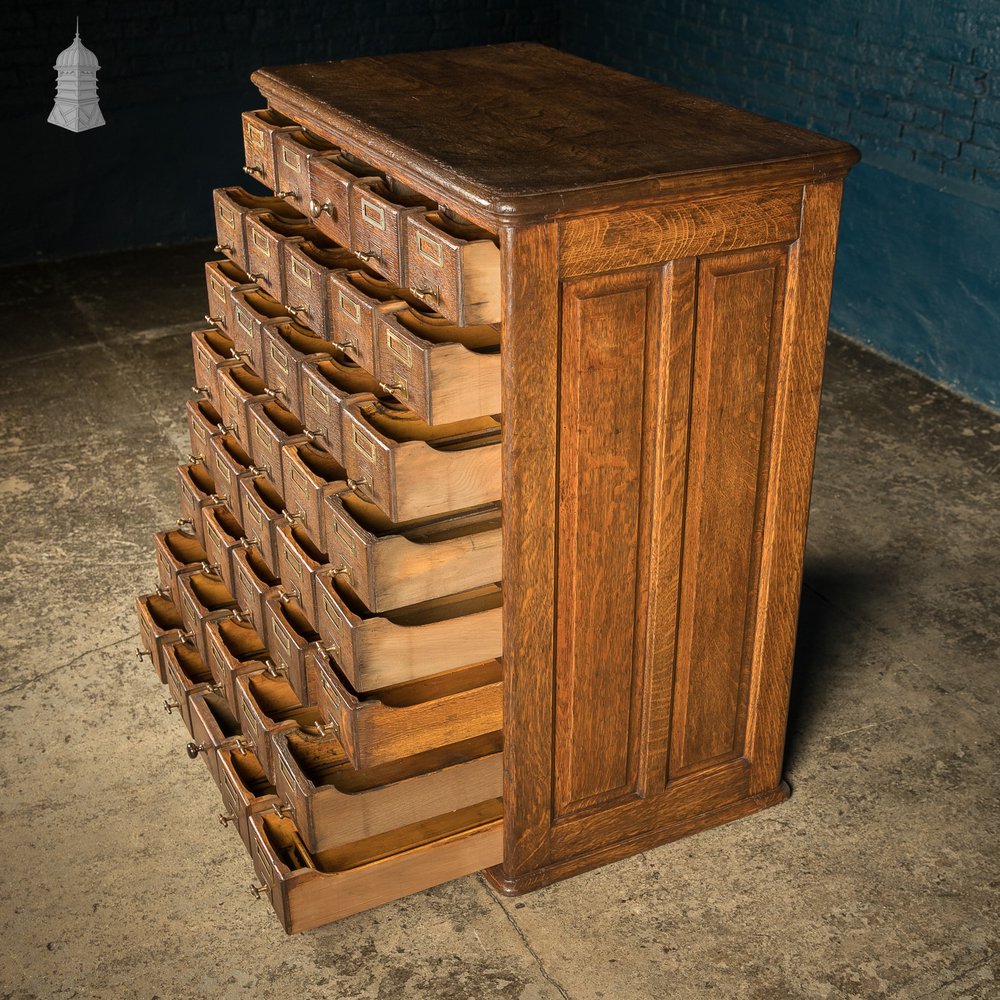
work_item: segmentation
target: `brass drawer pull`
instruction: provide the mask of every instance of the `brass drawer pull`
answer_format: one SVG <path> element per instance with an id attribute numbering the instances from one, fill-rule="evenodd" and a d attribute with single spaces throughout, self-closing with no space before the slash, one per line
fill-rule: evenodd
<path id="1" fill-rule="evenodd" d="M 331 201 L 327 200 L 321 203 L 311 198 L 309 205 L 309 213 L 312 218 L 318 218 L 319 215 L 325 212 L 333 219 L 335 218 L 335 210 Z"/>
<path id="2" fill-rule="evenodd" d="M 263 177 L 264 173 L 263 169 L 257 165 L 247 165 L 242 168 L 244 173 L 250 176 Z"/>
<path id="3" fill-rule="evenodd" d="M 290 190 L 286 191 L 274 191 L 274 197 L 296 200 L 300 200 L 300 196 L 297 192 Z"/>
<path id="4" fill-rule="evenodd" d="M 228 827 L 229 823 L 236 823 L 236 816 L 232 814 L 220 814 L 218 816 L 218 820 L 223 827 Z"/>
<path id="5" fill-rule="evenodd" d="M 172 702 L 166 699 L 163 699 L 163 705 L 164 709 L 168 714 L 172 714 L 174 709 L 180 709 L 180 705 L 176 702 Z"/>
<path id="6" fill-rule="evenodd" d="M 266 883 L 262 885 L 251 884 L 249 889 L 254 898 L 259 900 L 268 894 L 268 887 Z"/>
<path id="7" fill-rule="evenodd" d="M 436 302 L 440 302 L 440 294 L 430 287 L 422 286 L 420 287 L 410 287 L 410 291 L 417 297 L 424 301 L 430 300 Z"/>
<path id="8" fill-rule="evenodd" d="M 193 760 L 197 758 L 199 754 L 208 750 L 207 744 L 201 743 L 188 742 L 185 747 L 188 757 Z"/>
<path id="9" fill-rule="evenodd" d="M 141 661 L 142 659 L 147 657 L 152 661 L 152 655 L 149 651 L 144 650 L 140 647 L 136 647 L 135 651 L 138 659 Z"/>
<path id="10" fill-rule="evenodd" d="M 234 248 L 230 245 L 226 244 L 216 244 L 213 248 L 213 252 L 218 253 L 229 253 L 234 252 Z"/>

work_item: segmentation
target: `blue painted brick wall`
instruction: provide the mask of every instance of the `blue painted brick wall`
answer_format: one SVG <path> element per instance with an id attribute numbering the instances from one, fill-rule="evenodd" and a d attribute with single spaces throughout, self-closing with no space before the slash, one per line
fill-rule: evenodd
<path id="1" fill-rule="evenodd" d="M 598 61 L 852 142 L 861 149 L 863 160 L 846 184 L 832 311 L 832 325 L 994 408 L 1000 403 L 1000 3 L 993 0 L 704 0 L 581 0 L 562 9 L 561 47 Z"/>

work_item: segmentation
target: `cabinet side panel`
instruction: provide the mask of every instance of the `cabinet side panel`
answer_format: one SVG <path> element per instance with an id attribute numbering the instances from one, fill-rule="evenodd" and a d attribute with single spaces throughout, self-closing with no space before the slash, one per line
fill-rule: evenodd
<path id="1" fill-rule="evenodd" d="M 674 728 L 669 765 L 671 777 L 740 755 L 760 550 L 764 462 L 768 451 L 768 390 L 784 290 L 785 249 L 772 248 L 705 259 L 699 264 L 683 558 L 674 705 Z"/>
<path id="2" fill-rule="evenodd" d="M 560 359 L 559 452 L 559 514 L 556 609 L 554 814 L 557 818 L 636 791 L 645 594 L 643 565 L 648 559 L 644 518 L 645 440 L 650 425 L 646 387 L 647 330 L 658 330 L 660 274 L 658 269 L 578 280 L 564 285 Z"/>

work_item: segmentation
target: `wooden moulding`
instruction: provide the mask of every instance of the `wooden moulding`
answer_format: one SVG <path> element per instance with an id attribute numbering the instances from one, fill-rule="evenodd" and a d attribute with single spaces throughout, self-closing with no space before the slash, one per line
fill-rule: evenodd
<path id="1" fill-rule="evenodd" d="M 363 605 L 338 576 L 321 576 L 317 580 L 316 625 L 325 645 L 355 690 L 368 691 L 413 681 L 500 656 L 503 648 L 502 629 L 502 595 L 499 585 L 491 584 L 458 594 L 452 594 L 392 611 L 374 614 Z"/>
<path id="2" fill-rule="evenodd" d="M 340 741 L 334 736 L 319 737 L 296 731 L 274 733 L 275 789 L 293 813 L 297 827 L 309 852 L 317 853 L 500 797 L 502 785 L 501 733 L 493 733 L 389 765 L 360 771 L 352 767 Z"/>
<path id="3" fill-rule="evenodd" d="M 397 523 L 447 514 L 500 500 L 500 422 L 488 416 L 439 428 L 430 427 L 404 407 L 373 400 L 360 400 L 343 409 L 344 463 L 353 487 Z"/>
<path id="4" fill-rule="evenodd" d="M 139 628 L 139 643 L 149 654 L 153 666 L 162 684 L 166 682 L 163 652 L 165 647 L 183 641 L 186 630 L 179 607 L 167 598 L 154 593 L 136 597 L 135 605 Z"/>
<path id="5" fill-rule="evenodd" d="M 358 399 L 382 394 L 377 380 L 367 371 L 338 350 L 329 357 L 313 359 L 302 363 L 300 371 L 301 382 L 300 393 L 302 420 L 308 432 L 316 436 L 319 442 L 343 466 L 342 408 Z"/>
<path id="6" fill-rule="evenodd" d="M 435 310 L 459 325 L 497 324 L 501 319 L 500 252 L 492 234 L 473 223 L 437 211 L 408 216 L 406 222 L 407 283 L 412 291 Z"/>
<path id="7" fill-rule="evenodd" d="M 345 489 L 329 493 L 323 500 L 324 539 L 332 564 L 347 567 L 346 582 L 363 604 L 373 612 L 381 613 L 500 581 L 502 574 L 500 504 L 492 504 L 448 516 L 396 524 L 356 493 Z"/>
<path id="8" fill-rule="evenodd" d="M 205 266 L 208 312 L 205 319 L 212 323 L 230 338 L 233 322 L 232 302 L 231 297 L 234 291 L 252 291 L 255 287 L 248 275 L 239 265 L 228 259 L 205 262 Z"/>
<path id="9" fill-rule="evenodd" d="M 331 339 L 342 344 L 344 349 L 365 369 L 374 376 L 379 376 L 376 349 L 376 335 L 381 317 L 408 307 L 424 313 L 431 311 L 415 295 L 388 280 L 362 269 L 332 273 L 329 286 L 329 310 Z"/>
<path id="10" fill-rule="evenodd" d="M 299 519 L 320 550 L 326 551 L 326 531 L 323 500 L 329 495 L 346 489 L 346 472 L 337 456 L 309 443 L 285 445 L 281 453 L 284 492 L 288 509 L 292 517 Z"/>
<path id="11" fill-rule="evenodd" d="M 249 817 L 280 806 L 275 790 L 255 754 L 244 747 L 224 747 L 217 750 L 218 766 L 218 783 L 224 811 L 219 815 L 219 821 L 225 825 L 234 824 L 248 852 L 250 851 Z"/>
<path id="12" fill-rule="evenodd" d="M 287 933 L 301 932 L 457 878 L 499 862 L 502 855 L 502 805 L 495 799 L 342 847 L 315 854 L 308 852 L 292 820 L 262 812 L 250 817 L 251 855 L 256 874 L 264 884 L 270 900 Z"/>
<path id="13" fill-rule="evenodd" d="M 324 720 L 316 707 L 303 705 L 286 678 L 259 671 L 242 673 L 234 678 L 237 715 L 245 738 L 251 743 L 265 771 L 274 780 L 275 772 L 273 741 L 276 733 L 289 730 L 310 730 Z"/>
<path id="14" fill-rule="evenodd" d="M 501 663 L 496 659 L 366 694 L 357 694 L 340 675 L 335 660 L 314 652 L 322 689 L 318 709 L 334 728 L 352 764 L 358 768 L 374 767 L 500 730 L 502 726 Z"/>
<path id="15" fill-rule="evenodd" d="M 501 413 L 500 373 L 500 329 L 489 325 L 457 326 L 441 316 L 422 314 L 408 307 L 379 315 L 376 333 L 376 373 L 387 390 L 430 425 L 436 426 Z"/>
<path id="16" fill-rule="evenodd" d="M 180 642 L 163 648 L 164 670 L 169 697 L 164 703 L 168 712 L 178 710 L 188 731 L 192 731 L 190 700 L 195 694 L 203 693 L 214 689 L 214 678 L 205 661 L 195 646 L 187 642 Z"/>
<path id="17" fill-rule="evenodd" d="M 220 689 L 233 711 L 237 710 L 235 678 L 243 674 L 266 669 L 269 664 L 268 652 L 260 634 L 249 622 L 239 621 L 234 617 L 207 623 L 205 629 L 207 653 L 206 660 L 215 683 Z"/>
<path id="18" fill-rule="evenodd" d="M 195 534 L 178 529 L 158 532 L 154 537 L 158 575 L 161 587 L 171 595 L 171 599 L 176 605 L 178 598 L 177 581 L 178 577 L 197 571 L 208 559 L 208 554 Z"/>

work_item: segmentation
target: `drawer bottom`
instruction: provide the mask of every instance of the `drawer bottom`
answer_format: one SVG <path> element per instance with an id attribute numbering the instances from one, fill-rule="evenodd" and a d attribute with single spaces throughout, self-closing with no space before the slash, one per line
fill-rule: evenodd
<path id="1" fill-rule="evenodd" d="M 501 863 L 502 857 L 502 800 L 495 799 L 368 839 L 313 855 L 307 850 L 292 820 L 266 812 L 250 817 L 250 849 L 255 870 L 264 885 L 252 887 L 256 896 L 268 896 L 287 933 L 305 931 Z"/>

